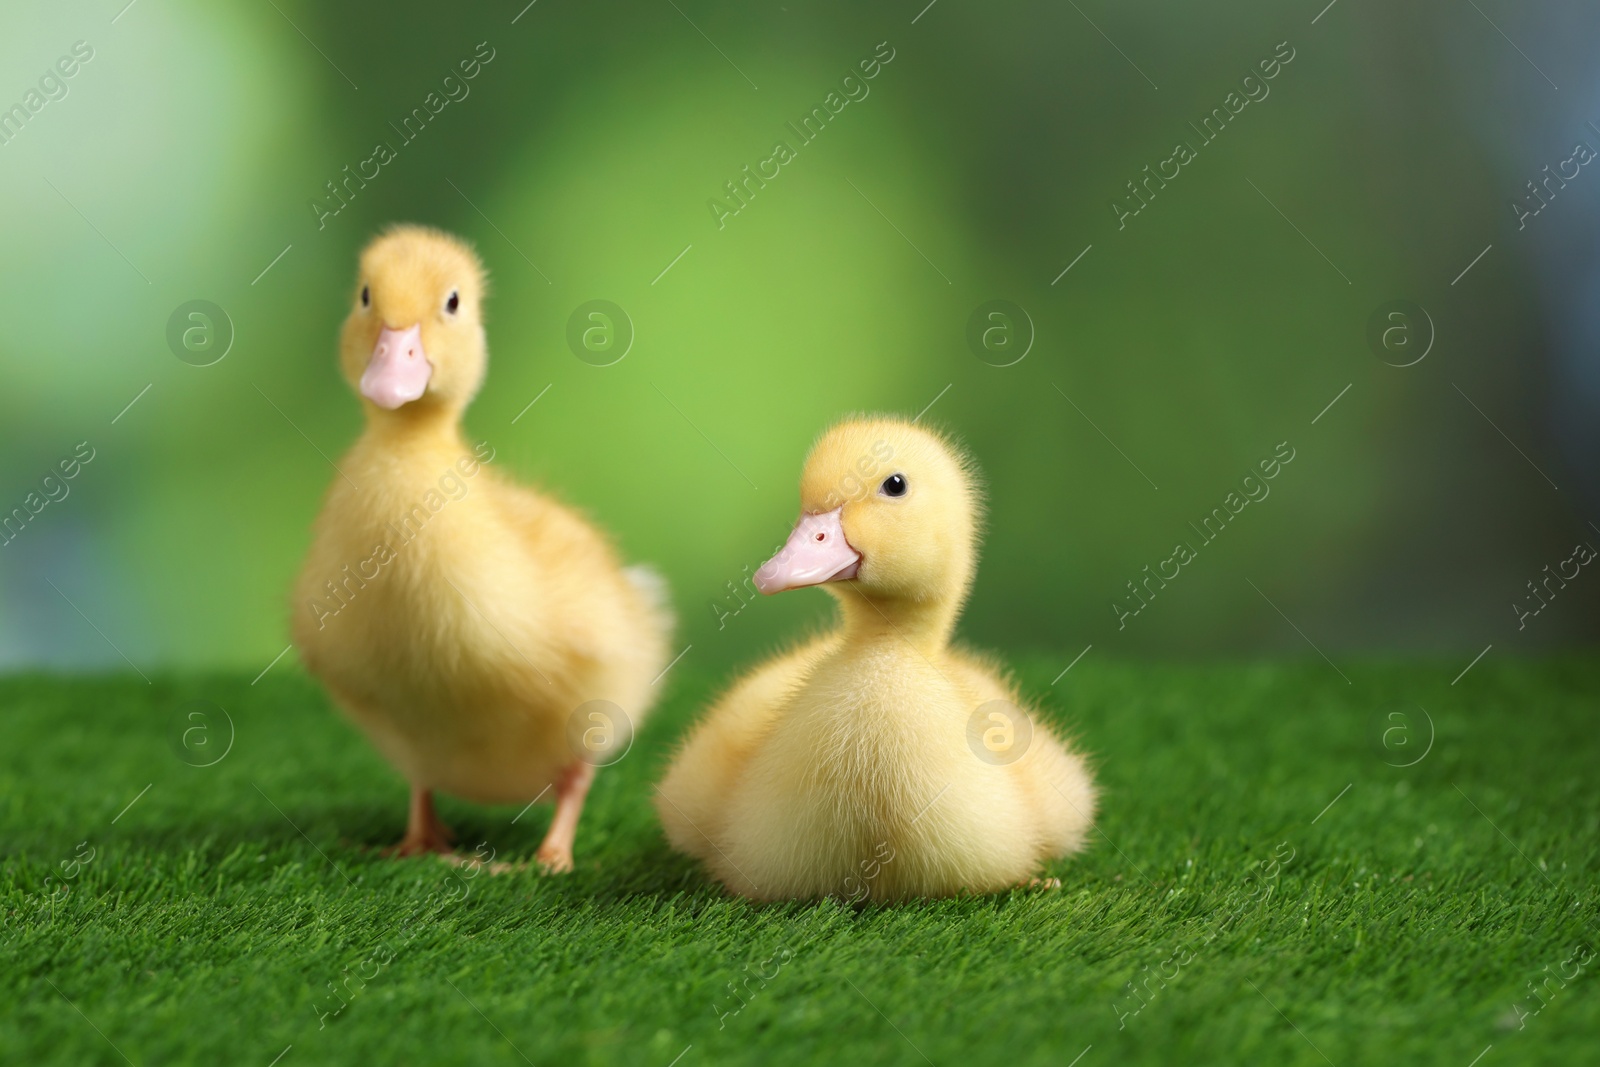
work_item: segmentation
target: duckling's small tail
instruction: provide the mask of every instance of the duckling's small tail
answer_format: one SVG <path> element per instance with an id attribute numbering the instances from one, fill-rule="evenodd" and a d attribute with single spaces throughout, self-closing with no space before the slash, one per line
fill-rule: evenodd
<path id="1" fill-rule="evenodd" d="M 637 564 L 624 569 L 625 576 L 638 592 L 655 619 L 664 639 L 669 638 L 676 626 L 677 618 L 671 605 L 670 588 L 664 576 L 652 566 L 645 564 Z"/>

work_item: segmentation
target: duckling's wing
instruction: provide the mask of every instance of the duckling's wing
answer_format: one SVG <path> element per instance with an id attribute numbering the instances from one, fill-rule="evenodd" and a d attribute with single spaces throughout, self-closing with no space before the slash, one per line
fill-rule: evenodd
<path id="1" fill-rule="evenodd" d="M 725 828 L 727 799 L 750 759 L 814 666 L 837 643 L 835 638 L 823 636 L 767 661 L 740 678 L 703 716 L 680 747 L 668 771 L 656 790 L 655 803 L 670 843 L 679 850 L 705 860 L 715 855 Z"/>
<path id="2" fill-rule="evenodd" d="M 545 629 L 576 677 L 605 676 L 604 665 L 623 666 L 623 679 L 610 679 L 607 700 L 639 695 L 632 679 L 656 677 L 666 664 L 666 644 L 674 623 L 663 578 L 646 567 L 625 568 L 609 537 L 580 510 L 532 489 L 499 478 L 495 484 L 498 505 L 512 535 L 505 546 L 506 566 L 520 565 L 537 580 L 539 613 L 549 624 Z M 637 719 L 648 708 L 629 706 L 627 711 Z"/>
<path id="3" fill-rule="evenodd" d="M 954 682 L 968 689 L 973 708 L 991 700 L 1006 700 L 1025 714 L 1032 726 L 1028 750 L 1007 768 L 1014 776 L 1022 796 L 1036 818 L 1032 830 L 1040 862 L 1081 851 L 1097 810 L 1098 794 L 1087 760 L 1047 721 L 1036 706 L 1024 700 L 1010 674 L 996 657 L 974 650 L 952 647 L 947 658 Z"/>
<path id="4" fill-rule="evenodd" d="M 968 691 L 967 695 L 977 703 L 1001 699 L 1020 704 L 1019 690 L 1009 671 L 996 655 L 958 644 L 953 644 L 947 649 L 946 660 L 951 670 L 950 681 Z"/>

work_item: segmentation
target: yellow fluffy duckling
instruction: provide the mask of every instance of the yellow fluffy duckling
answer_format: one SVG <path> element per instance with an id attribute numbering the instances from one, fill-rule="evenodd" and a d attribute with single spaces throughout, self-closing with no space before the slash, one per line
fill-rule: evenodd
<path id="1" fill-rule="evenodd" d="M 465 445 L 459 420 L 484 378 L 487 356 L 481 312 L 486 276 L 474 251 L 448 234 L 413 226 L 397 226 L 365 248 L 339 348 L 342 374 L 363 399 L 366 430 L 337 465 L 295 593 L 292 632 L 305 665 L 412 785 L 409 821 L 398 855 L 450 851 L 450 834 L 433 810 L 435 789 L 480 803 L 528 803 L 552 794 L 556 813 L 536 858 L 549 871 L 571 870 L 574 833 L 596 767 L 621 754 L 653 703 L 652 682 L 666 662 L 670 619 L 659 580 L 644 569 L 623 569 L 606 538 L 577 513 L 541 494 L 512 484 L 484 465 L 493 449 Z"/>
<path id="2" fill-rule="evenodd" d="M 700 858 L 731 891 L 757 899 L 845 898 L 887 900 L 997 891 L 1030 882 L 1043 862 L 1080 849 L 1096 808 L 1096 791 L 1083 759 L 1053 737 L 993 661 L 951 646 L 951 634 L 973 578 L 982 506 L 969 462 L 942 437 L 900 420 L 860 418 L 846 421 L 823 433 L 805 463 L 801 485 L 802 516 L 784 548 L 754 576 L 763 594 L 820 584 L 840 602 L 840 627 L 755 669 L 732 687 L 693 730 L 658 789 L 655 803 L 673 847 Z"/>

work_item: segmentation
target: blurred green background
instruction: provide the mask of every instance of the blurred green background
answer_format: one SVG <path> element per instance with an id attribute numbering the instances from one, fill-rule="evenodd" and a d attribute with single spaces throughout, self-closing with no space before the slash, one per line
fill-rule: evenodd
<path id="1" fill-rule="evenodd" d="M 693 657 L 707 667 L 742 662 L 824 615 L 827 598 L 810 592 L 739 607 L 730 591 L 788 531 L 803 452 L 828 422 L 858 409 L 917 414 L 962 438 L 986 472 L 991 526 L 964 633 L 983 646 L 1157 656 L 1354 654 L 1515 652 L 1594 639 L 1600 582 L 1584 574 L 1521 630 L 1512 604 L 1594 530 L 1592 453 L 1561 427 L 1594 423 L 1562 349 L 1562 249 L 1549 243 L 1592 224 L 1600 179 L 1587 174 L 1522 231 L 1506 203 L 1585 132 L 1584 37 L 1540 14 L 1446 3 L 1035 4 L 638 2 L 339 5 L 106 0 L 8 9 L 0 39 L 0 106 L 19 102 L 79 40 L 94 54 L 0 149 L 0 356 L 0 507 L 15 508 L 84 440 L 96 457 L 0 551 L 0 663 L 93 667 L 264 666 L 287 644 L 288 589 L 335 459 L 360 430 L 359 408 L 333 364 L 358 248 L 389 221 L 422 221 L 475 243 L 492 273 L 489 378 L 467 421 L 507 470 L 579 504 L 670 579 Z M 1111 605 L 1283 441 L 1297 458 L 1152 605 L 1120 630 Z M 1285 41 L 1295 59 L 1123 229 L 1110 203 L 1171 150 Z M 226 358 L 201 368 L 176 359 L 165 337 L 174 308 L 198 298 L 224 307 L 236 334 Z M 1403 369 L 1380 360 L 1366 340 L 1369 316 L 1397 298 L 1422 305 L 1437 335 L 1425 360 Z M 597 368 L 567 348 L 567 317 L 593 298 L 620 304 L 637 334 L 626 359 Z M 969 316 L 997 298 L 1025 308 L 1035 337 L 1020 363 L 994 367 L 968 347 Z M 883 42 L 894 57 L 808 145 L 788 131 Z M 721 228 L 707 203 L 781 139 L 797 156 Z M 484 42 L 494 57 L 410 144 L 392 129 Z M 398 155 L 320 230 L 310 202 L 382 141 Z"/>

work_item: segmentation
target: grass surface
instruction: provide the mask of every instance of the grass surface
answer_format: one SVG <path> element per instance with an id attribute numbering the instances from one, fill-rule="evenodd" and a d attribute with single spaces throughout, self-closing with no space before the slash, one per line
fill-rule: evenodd
<path id="1" fill-rule="evenodd" d="M 1087 854 L 1055 867 L 1062 890 L 858 910 L 841 904 L 755 906 L 725 897 L 664 843 L 646 800 L 671 742 L 720 680 L 678 665 L 671 696 L 623 762 L 601 773 L 584 819 L 575 874 L 552 879 L 525 872 L 496 876 L 376 854 L 403 831 L 405 787 L 306 681 L 282 665 L 254 687 L 237 677 L 0 679 L 1 1063 L 147 1064 L 486 1063 L 655 1065 L 831 1063 L 966 1064 L 1469 1064 L 1491 1045 L 1480 1065 L 1587 1062 L 1600 1044 L 1600 948 L 1599 849 L 1597 661 L 1482 662 L 1452 688 L 1458 664 L 1366 665 L 1345 684 L 1323 665 L 1156 667 L 1086 659 L 1051 688 L 1064 660 L 1020 664 L 1023 683 L 1095 753 L 1106 792 L 1100 830 Z M 480 808 L 445 800 L 442 811 L 469 847 L 483 840 L 501 860 L 532 855 L 550 811 Z M 223 723 L 180 744 L 190 699 L 214 700 L 230 713 L 236 735 L 227 756 L 205 768 L 227 739 Z"/>

